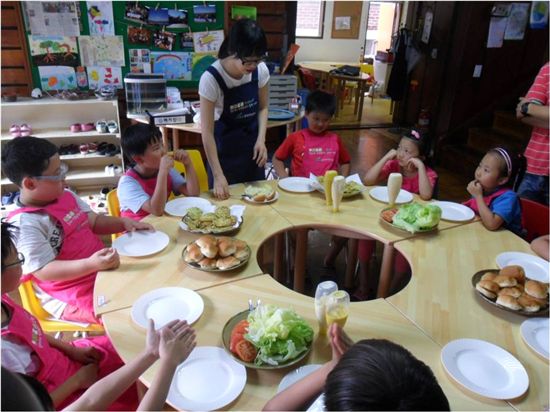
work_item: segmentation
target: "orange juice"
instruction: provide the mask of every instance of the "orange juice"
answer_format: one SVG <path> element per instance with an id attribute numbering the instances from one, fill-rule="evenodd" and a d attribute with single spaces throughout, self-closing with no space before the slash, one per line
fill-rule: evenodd
<path id="1" fill-rule="evenodd" d="M 325 172 L 324 179 L 324 187 L 326 203 L 327 207 L 332 205 L 332 183 L 334 178 L 338 175 L 337 171 L 333 170 L 329 170 Z"/>
<path id="2" fill-rule="evenodd" d="M 327 326 L 329 326 L 333 323 L 337 323 L 341 327 L 343 328 L 346 322 L 348 317 L 348 313 L 347 309 L 342 305 L 336 305 L 326 309 L 326 318 Z"/>

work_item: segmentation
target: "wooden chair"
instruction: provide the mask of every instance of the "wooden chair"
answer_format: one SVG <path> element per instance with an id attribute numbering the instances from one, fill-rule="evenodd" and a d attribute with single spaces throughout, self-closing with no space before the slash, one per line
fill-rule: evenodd
<path id="1" fill-rule="evenodd" d="M 98 324 L 90 324 L 87 326 L 81 326 L 80 324 L 53 318 L 49 313 L 44 310 L 34 292 L 32 281 L 28 280 L 20 284 L 18 289 L 24 309 L 37 318 L 43 331 L 47 333 L 55 333 L 55 337 L 58 338 L 64 332 L 73 332 L 86 337 L 88 333 L 92 332 L 100 334 L 104 334 L 104 329 L 102 325 Z"/>
<path id="2" fill-rule="evenodd" d="M 530 242 L 534 239 L 540 236 L 547 235 L 549 232 L 549 207 L 531 200 L 524 198 L 520 198 L 522 213 L 522 225 L 527 231 L 526 240 Z"/>

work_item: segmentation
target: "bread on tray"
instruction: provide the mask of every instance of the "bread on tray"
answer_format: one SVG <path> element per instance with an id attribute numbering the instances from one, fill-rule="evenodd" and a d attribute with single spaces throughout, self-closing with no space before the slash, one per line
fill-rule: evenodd
<path id="1" fill-rule="evenodd" d="M 250 254 L 250 250 L 244 241 L 225 236 L 218 237 L 210 235 L 205 235 L 200 237 L 195 241 L 187 245 L 183 257 L 184 261 L 196 267 L 206 270 L 228 270 L 248 260 Z"/>

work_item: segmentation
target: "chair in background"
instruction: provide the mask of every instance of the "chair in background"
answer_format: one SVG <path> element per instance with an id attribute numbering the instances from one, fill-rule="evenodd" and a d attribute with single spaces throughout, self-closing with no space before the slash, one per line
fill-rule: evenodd
<path id="1" fill-rule="evenodd" d="M 377 85 L 377 83 L 375 79 L 374 66 L 373 64 L 366 63 L 362 63 L 360 67 L 361 72 L 369 75 L 371 79 L 368 83 L 369 83 L 369 87 L 368 94 L 371 99 L 371 104 L 373 104 L 374 97 L 374 93 L 376 89 Z"/>
<path id="2" fill-rule="evenodd" d="M 531 200 L 523 198 L 520 198 L 522 213 L 522 226 L 527 230 L 526 240 L 530 242 L 537 237 L 549 234 L 549 219 L 550 221 L 549 212 L 549 207 Z"/>
<path id="3" fill-rule="evenodd" d="M 107 193 L 106 197 L 107 205 L 107 210 L 109 215 L 115 217 L 120 217 L 120 209 L 119 200 L 117 194 L 117 190 L 116 188 Z M 117 237 L 119 237 L 121 233 L 111 234 L 113 242 Z"/>
<path id="4" fill-rule="evenodd" d="M 307 69 L 299 67 L 297 71 L 303 88 L 307 88 L 311 91 L 318 89 L 317 80 L 311 71 Z"/>
<path id="5" fill-rule="evenodd" d="M 199 150 L 192 149 L 190 150 L 186 150 L 189 155 L 198 177 L 200 190 L 201 192 L 208 191 L 208 179 L 206 170 L 201 154 Z M 181 173 L 185 173 L 185 166 L 180 162 L 174 162 L 174 166 L 177 171 Z"/>
<path id="6" fill-rule="evenodd" d="M 31 280 L 27 280 L 19 285 L 19 292 L 24 309 L 37 318 L 43 331 L 47 333 L 55 333 L 55 337 L 59 338 L 63 332 L 72 332 L 86 338 L 88 333 L 104 334 L 104 330 L 103 326 L 99 324 L 90 324 L 87 326 L 81 326 L 80 324 L 53 318 L 49 313 L 44 310 L 35 294 Z"/>

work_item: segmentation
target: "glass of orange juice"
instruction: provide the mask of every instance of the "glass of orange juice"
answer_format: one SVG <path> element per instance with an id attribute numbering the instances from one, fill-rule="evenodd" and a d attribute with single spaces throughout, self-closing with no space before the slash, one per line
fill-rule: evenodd
<path id="1" fill-rule="evenodd" d="M 341 327 L 343 328 L 347 320 L 349 312 L 350 298 L 349 294 L 343 290 L 338 290 L 333 292 L 327 297 L 326 304 L 325 314 L 326 318 L 327 328 L 333 323 L 337 323 Z"/>

